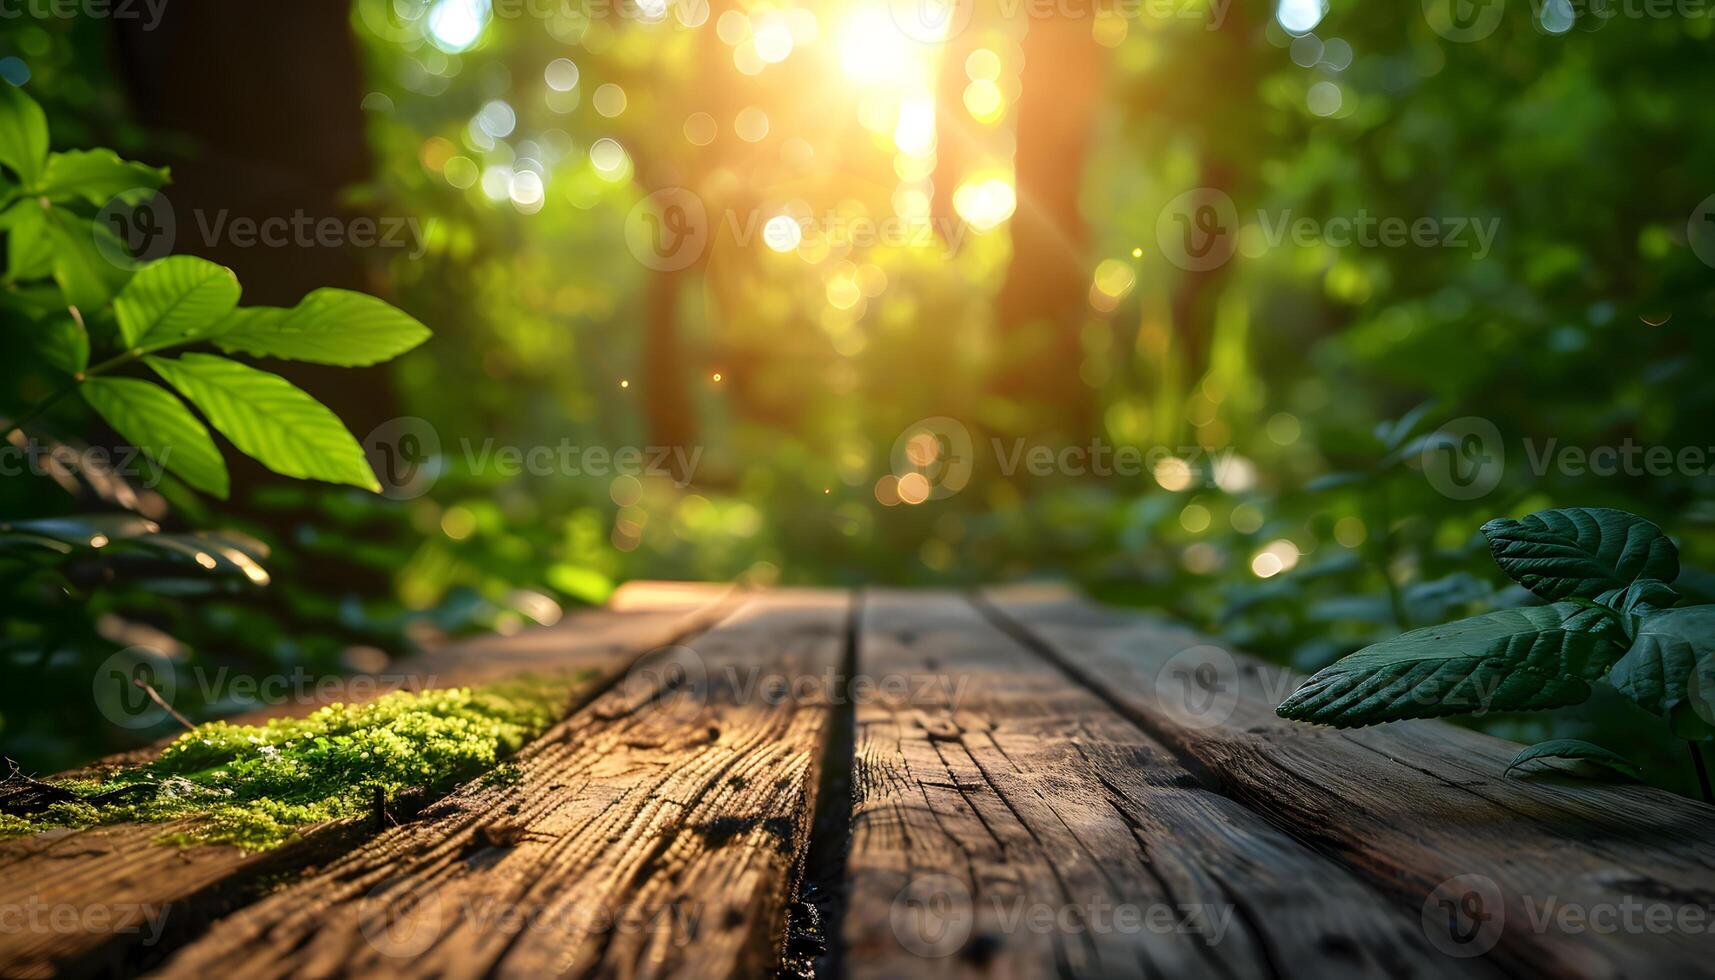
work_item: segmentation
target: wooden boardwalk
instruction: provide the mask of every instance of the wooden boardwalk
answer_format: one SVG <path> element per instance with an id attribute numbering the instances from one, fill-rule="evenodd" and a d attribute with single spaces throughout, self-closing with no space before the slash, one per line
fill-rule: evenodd
<path id="1" fill-rule="evenodd" d="M 1151 617 L 1101 608 L 1057 588 L 1010 588 L 979 593 L 791 590 L 758 593 L 650 585 L 626 588 L 611 609 L 578 615 L 551 629 L 445 649 L 424 667 L 454 685 L 550 668 L 592 671 L 560 722 L 516 756 L 517 779 L 480 779 L 400 811 L 390 827 L 363 820 L 318 828 L 273 853 L 161 846 L 158 825 L 63 831 L 0 843 L 0 975 L 157 974 L 164 976 L 657 976 L 1006 977 L 1641 976 L 1715 974 L 1715 808 L 1635 785 L 1501 775 L 1516 746 L 1435 721 L 1342 732 L 1282 722 L 1272 710 L 1300 679 Z"/>

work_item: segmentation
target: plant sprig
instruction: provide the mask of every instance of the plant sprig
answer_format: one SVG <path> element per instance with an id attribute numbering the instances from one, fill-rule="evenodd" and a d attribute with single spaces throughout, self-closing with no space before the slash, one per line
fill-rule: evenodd
<path id="1" fill-rule="evenodd" d="M 50 153 L 47 122 L 40 106 L 14 86 L 0 85 L 0 162 L 19 183 L 0 192 L 0 230 L 6 233 L 6 272 L 0 279 L 0 304 L 31 322 L 33 349 L 44 365 L 68 377 L 65 383 L 14 418 L 0 435 L 3 440 L 75 392 L 123 438 L 144 451 L 154 463 L 198 489 L 223 499 L 229 491 L 229 472 L 209 430 L 184 400 L 241 451 L 279 474 L 380 490 L 360 445 L 330 409 L 283 378 L 224 356 L 205 353 L 161 356 L 196 344 L 211 344 L 224 352 L 342 366 L 372 365 L 406 352 L 429 338 L 426 326 L 374 296 L 338 289 L 317 289 L 293 308 L 238 307 L 242 290 L 232 270 L 194 256 L 174 256 L 141 265 L 131 262 L 117 235 L 78 211 L 78 205 L 137 199 L 167 183 L 168 172 L 126 161 L 106 149 Z M 114 375 L 119 369 L 141 363 L 165 383 Z"/>
<path id="2" fill-rule="evenodd" d="M 1447 624 L 1415 630 L 1365 648 L 1316 673 L 1278 707 L 1280 717 L 1347 728 L 1398 720 L 1490 711 L 1536 710 L 1580 704 L 1590 696 L 1592 683 L 1607 683 L 1644 708 L 1666 719 L 1675 734 L 1694 743 L 1715 739 L 1715 605 L 1676 606 L 1681 598 L 1669 583 L 1680 575 L 1677 547 L 1655 524 L 1619 509 L 1578 507 L 1542 511 L 1518 520 L 1496 518 L 1481 527 L 1497 563 L 1513 580 L 1547 601 L 1546 605 L 1493 611 Z M 1527 749 L 1513 764 L 1544 758 L 1583 758 L 1611 766 L 1624 758 L 1588 743 L 1561 742 Z"/>

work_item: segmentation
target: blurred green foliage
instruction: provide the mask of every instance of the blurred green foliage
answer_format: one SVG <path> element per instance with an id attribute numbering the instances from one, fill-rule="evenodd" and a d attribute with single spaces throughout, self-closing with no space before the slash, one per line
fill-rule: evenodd
<path id="1" fill-rule="evenodd" d="M 888 41 L 855 5 L 814 8 L 811 28 L 785 4 L 637 5 L 507 18 L 477 0 L 358 0 L 350 21 L 364 58 L 375 180 L 349 192 L 368 211 L 417 218 L 423 249 L 389 258 L 388 297 L 435 329 L 437 339 L 393 368 L 401 415 L 436 435 L 429 480 L 387 499 L 322 488 L 263 486 L 237 525 L 274 546 L 272 598 L 193 605 L 166 598 L 150 620 L 204 649 L 260 650 L 267 661 L 335 664 L 350 642 L 398 653 L 441 628 L 517 627 L 637 577 L 740 578 L 761 583 L 967 584 L 1031 576 L 1072 578 L 1103 599 L 1158 609 L 1302 671 L 1413 627 L 1534 600 L 1497 582 L 1477 528 L 1487 519 L 1570 505 L 1623 507 L 1656 522 L 1677 541 L 1687 568 L 1674 587 L 1694 602 L 1714 599 L 1715 512 L 1707 463 L 1599 475 L 1554 455 L 1568 447 L 1710 448 L 1713 280 L 1697 224 L 1715 172 L 1715 134 L 1696 124 L 1711 74 L 1709 17 L 1558 16 L 1559 5 L 1508 5 L 1491 35 L 1465 43 L 1443 37 L 1417 6 L 1337 5 L 1294 35 L 1263 0 L 1187 7 L 1199 17 L 1095 15 L 1087 26 L 1102 70 L 1085 166 L 1056 179 L 1075 183 L 1088 239 L 1076 256 L 1090 277 L 1074 371 L 1098 421 L 1087 432 L 1045 423 L 995 379 L 1038 355 L 996 325 L 1013 245 L 993 200 L 954 193 L 998 178 L 1038 135 L 1016 114 L 1029 21 L 986 3 L 953 44 Z M 1645 779 L 1683 790 L 1692 785 L 1679 748 L 1660 725 L 1601 687 L 1577 716 L 1490 716 L 1473 722 L 1522 741 L 1640 732 Z M 700 453 L 692 474 L 506 473 L 484 459 L 483 446 L 645 447 L 669 442 Z M 955 491 L 901 503 L 900 479 L 916 471 L 909 437 L 925 419 L 950 419 L 971 436 L 970 477 Z M 1232 258 L 1207 270 L 1175 262 L 1175 202 L 1203 187 L 1233 202 Z M 671 188 L 690 190 L 718 232 L 692 265 L 665 270 L 637 244 Z M 103 84 L 71 80 L 60 43 L 5 39 L 76 117 L 109 132 L 126 125 Z M 773 216 L 882 219 L 903 212 L 934 232 L 906 243 L 840 244 L 816 218 L 798 247 L 776 252 L 757 229 Z M 1031 445 L 1126 448 L 1152 461 L 1143 472 L 1110 476 L 1004 465 L 1019 437 Z M 1338 245 L 1328 222 L 1367 216 L 1466 228 L 1457 247 Z M 1438 490 L 1435 467 L 1460 466 L 1471 418 L 1489 425 L 1506 460 L 1482 494 Z M 316 581 L 323 562 L 360 565 L 392 582 L 386 597 Z M 931 100 L 941 156 L 909 124 Z M 42 513 L 35 490 L 8 501 L 17 513 Z M 880 79 L 858 69 L 903 51 Z M 1296 239 L 1291 223 L 1308 217 L 1323 232 Z M 1034 207 L 1038 188 L 1019 187 L 1014 207 Z M 8 706 L 6 744 L 26 738 Z M 215 517 L 188 502 L 188 527 Z"/>

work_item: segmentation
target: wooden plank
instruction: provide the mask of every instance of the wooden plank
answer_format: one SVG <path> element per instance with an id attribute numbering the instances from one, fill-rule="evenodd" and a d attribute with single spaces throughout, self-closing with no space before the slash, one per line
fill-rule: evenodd
<path id="1" fill-rule="evenodd" d="M 999 590 L 987 593 L 993 611 L 1016 632 L 1157 737 L 1203 779 L 1361 875 L 1405 910 L 1422 910 L 1425 932 L 1438 944 L 1468 955 L 1483 955 L 1510 972 L 1591 977 L 1642 976 L 1666 971 L 1705 972 L 1715 948 L 1709 931 L 1715 919 L 1715 807 L 1638 785 L 1508 779 L 1501 774 L 1518 746 L 1450 724 L 1420 720 L 1346 732 L 1282 721 L 1272 710 L 1301 680 L 1289 671 L 1217 648 L 1190 631 L 1143 615 L 1122 613 L 1052 594 Z"/>
<path id="2" fill-rule="evenodd" d="M 59 830 L 0 842 L 0 908 L 28 918 L 20 929 L 0 929 L 0 976 L 25 977 L 118 972 L 124 963 L 158 958 L 175 942 L 200 930 L 210 918 L 249 898 L 261 879 L 334 858 L 371 836 L 378 830 L 366 819 L 310 829 L 298 840 L 260 855 L 220 844 L 181 849 L 156 843 L 170 825 L 125 824 L 76 830 Z M 688 606 L 680 604 L 649 612 L 588 611 L 570 616 L 554 628 L 446 647 L 405 668 L 427 686 L 461 686 L 521 674 L 590 670 L 585 696 L 611 682 L 639 656 L 704 625 L 718 614 L 716 605 Z M 239 720 L 252 721 L 285 713 L 306 714 L 319 703 L 305 698 Z M 122 755 L 84 771 L 146 761 L 154 750 Z M 401 818 L 419 801 L 405 801 Z"/>
<path id="3" fill-rule="evenodd" d="M 516 780 L 475 782 L 311 876 L 229 917 L 163 966 L 162 976 L 186 977 L 228 972 L 250 977 L 347 975 L 560 976 L 758 975 L 772 963 L 782 934 L 795 857 L 806 843 L 831 709 L 825 690 L 843 660 L 850 598 L 840 593 L 785 593 L 749 599 L 735 614 L 679 649 L 646 658 L 624 680 L 518 755 Z"/>
<path id="4" fill-rule="evenodd" d="M 927 974 L 959 976 L 1308 976 L 1491 975 L 1440 956 L 1426 941 L 1414 916 L 1389 908 L 1370 887 L 1236 803 L 1199 786 L 1163 747 L 1053 665 L 993 626 L 965 599 L 953 595 L 884 593 L 866 596 L 859 633 L 858 677 L 874 695 L 857 698 L 853 820 L 844 929 L 846 972 L 856 978 Z"/>

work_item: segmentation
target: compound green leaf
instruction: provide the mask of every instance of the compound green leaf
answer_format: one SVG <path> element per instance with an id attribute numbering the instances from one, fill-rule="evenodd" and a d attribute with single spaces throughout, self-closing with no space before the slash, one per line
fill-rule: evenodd
<path id="1" fill-rule="evenodd" d="M 229 489 L 228 474 L 222 458 L 207 429 L 176 396 L 157 385 L 139 379 L 95 377 L 78 386 L 84 400 L 104 418 L 121 437 L 144 451 L 153 461 L 202 491 L 224 499 Z"/>
<path id="2" fill-rule="evenodd" d="M 176 359 L 148 357 L 147 364 L 201 409 L 211 423 L 240 449 L 273 471 L 291 477 L 347 484 L 378 492 L 380 487 L 360 445 L 333 412 L 284 378 L 220 356 L 191 353 Z"/>
<path id="3" fill-rule="evenodd" d="M 1608 613 L 1569 603 L 1502 610 L 1438 626 L 1415 630 L 1360 650 L 1317 673 L 1282 703 L 1277 713 L 1286 718 L 1346 728 L 1396 720 L 1488 711 L 1532 710 L 1580 703 L 1589 696 L 1588 681 L 1599 678 L 1621 653 Z"/>
<path id="4" fill-rule="evenodd" d="M 1576 507 L 1541 511 L 1519 520 L 1495 519 L 1481 526 L 1496 562 L 1510 577 L 1533 592 L 1552 601 L 1578 596 L 1593 599 L 1609 590 L 1621 589 L 1644 577 L 1671 583 L 1678 575 L 1677 549 L 1656 525 L 1640 517 L 1616 509 Z"/>

